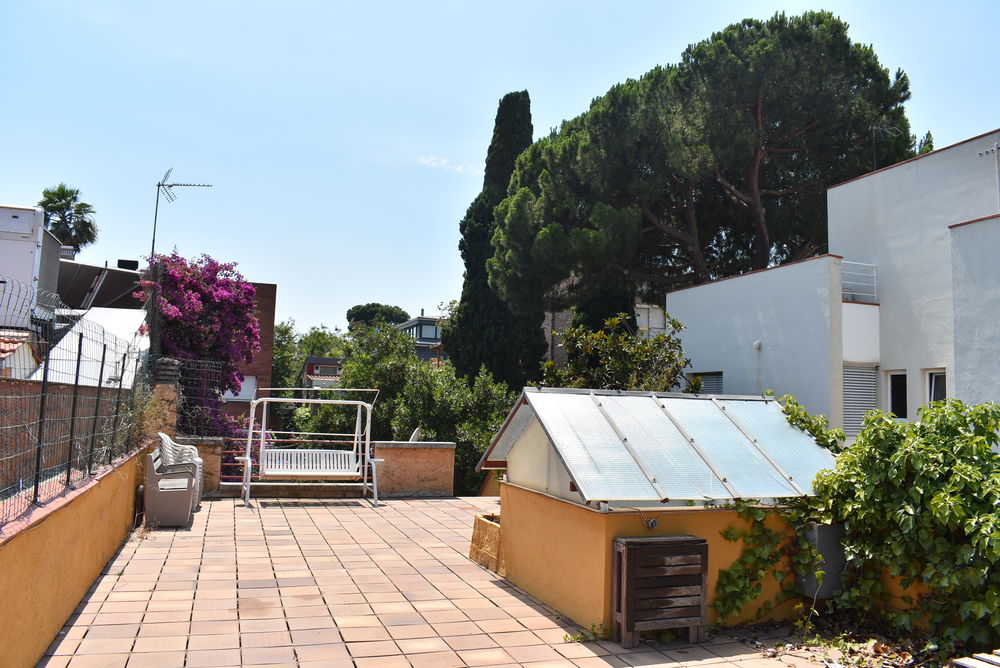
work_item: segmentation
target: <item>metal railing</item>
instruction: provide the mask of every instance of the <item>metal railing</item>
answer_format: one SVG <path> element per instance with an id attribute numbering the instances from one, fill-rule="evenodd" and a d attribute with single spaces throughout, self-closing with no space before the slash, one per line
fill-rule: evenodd
<path id="1" fill-rule="evenodd" d="M 0 276 L 0 528 L 35 505 L 41 505 L 70 488 L 76 487 L 139 446 L 139 429 L 149 395 L 145 351 L 135 342 L 120 338 L 62 304 L 57 296 Z"/>
<path id="2" fill-rule="evenodd" d="M 841 261 L 842 285 L 842 301 L 849 302 L 878 303 L 877 276 L 876 265 L 856 262 Z"/>

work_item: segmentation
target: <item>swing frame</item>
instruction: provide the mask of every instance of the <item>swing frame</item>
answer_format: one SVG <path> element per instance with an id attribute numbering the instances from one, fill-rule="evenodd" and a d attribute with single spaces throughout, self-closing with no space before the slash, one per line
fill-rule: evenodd
<path id="1" fill-rule="evenodd" d="M 291 482 L 300 481 L 327 481 L 332 485 L 349 481 L 361 482 L 363 499 L 371 490 L 374 505 L 378 505 L 377 464 L 384 460 L 372 458 L 371 415 L 375 399 L 370 402 L 358 400 L 268 396 L 252 399 L 250 406 L 245 455 L 235 459 L 244 463 L 242 498 L 245 505 L 250 506 L 253 467 L 252 452 L 255 447 L 258 453 L 258 477 L 260 481 L 279 480 Z M 356 407 L 355 428 L 354 433 L 333 433 L 281 431 L 269 432 L 267 427 L 268 405 L 280 403 L 311 405 L 340 405 Z M 297 440 L 305 440 L 310 443 L 351 444 L 351 449 L 272 447 L 277 442 L 291 443 Z M 313 391 L 321 389 L 348 391 L 340 388 L 261 388 L 257 391 L 277 389 L 285 391 Z M 300 439 L 301 436 L 314 437 L 343 437 L 351 440 Z M 376 398 L 379 390 L 362 390 L 376 393 Z M 291 437 L 281 439 L 275 436 Z"/>

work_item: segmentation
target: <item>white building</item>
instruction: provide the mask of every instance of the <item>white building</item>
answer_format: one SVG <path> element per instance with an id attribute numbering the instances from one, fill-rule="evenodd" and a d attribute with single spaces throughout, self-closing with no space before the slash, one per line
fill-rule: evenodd
<path id="1" fill-rule="evenodd" d="M 714 392 L 756 394 L 768 389 L 795 395 L 810 411 L 827 414 L 832 424 L 855 433 L 865 411 L 878 407 L 910 419 L 924 402 L 948 396 L 971 402 L 1000 400 L 1000 262 L 1000 129 L 835 186 L 828 190 L 828 229 L 830 254 L 674 292 L 666 297 L 666 311 L 687 326 L 681 337 L 694 374 L 703 375 Z"/>

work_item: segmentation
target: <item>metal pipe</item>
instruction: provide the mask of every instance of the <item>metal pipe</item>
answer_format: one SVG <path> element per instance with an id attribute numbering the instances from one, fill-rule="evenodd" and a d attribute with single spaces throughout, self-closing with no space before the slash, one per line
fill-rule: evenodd
<path id="1" fill-rule="evenodd" d="M 128 353 L 127 351 L 123 355 L 119 372 L 119 384 L 116 399 L 115 411 L 112 426 L 111 444 L 108 445 L 108 450 L 107 463 L 111 464 L 113 457 L 113 450 L 112 446 L 118 430 L 118 422 L 120 411 L 123 382 Z"/>
<path id="2" fill-rule="evenodd" d="M 103 375 L 106 358 L 107 348 L 107 342 L 103 346 L 95 404 L 92 431 L 87 464 L 87 474 L 90 475 L 92 471 L 93 459 L 97 433 L 100 410 L 100 404 L 103 382 Z"/>
<path id="3" fill-rule="evenodd" d="M 65 485 L 70 487 L 73 458 L 73 449 L 75 433 L 75 426 L 78 401 L 80 372 L 81 368 L 84 335 L 81 331 L 78 336 L 78 342 L 73 392 L 71 407 L 70 426 L 68 450 L 67 455 L 67 465 Z"/>
<path id="4" fill-rule="evenodd" d="M 42 460 L 42 450 L 44 438 L 45 426 L 45 416 L 47 404 L 49 371 L 52 345 L 48 344 L 46 347 L 46 352 L 43 363 L 44 363 L 39 412 L 39 420 L 36 449 L 34 481 L 34 489 L 32 503 L 39 506 L 39 496 L 40 476 Z"/>

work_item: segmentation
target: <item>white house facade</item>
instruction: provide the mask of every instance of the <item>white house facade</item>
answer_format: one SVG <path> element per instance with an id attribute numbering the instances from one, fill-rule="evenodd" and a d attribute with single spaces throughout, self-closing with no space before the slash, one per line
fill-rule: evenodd
<path id="1" fill-rule="evenodd" d="M 666 298 L 666 310 L 687 327 L 681 339 L 695 374 L 705 374 L 721 392 L 756 394 L 768 389 L 793 394 L 811 411 L 827 414 L 833 424 L 855 433 L 865 412 L 873 407 L 890 410 L 901 418 L 914 418 L 920 404 L 951 396 L 971 402 L 1000 400 L 1000 262 L 1000 131 L 995 131 L 832 187 L 828 191 L 828 230 L 830 254 L 671 293 Z"/>

